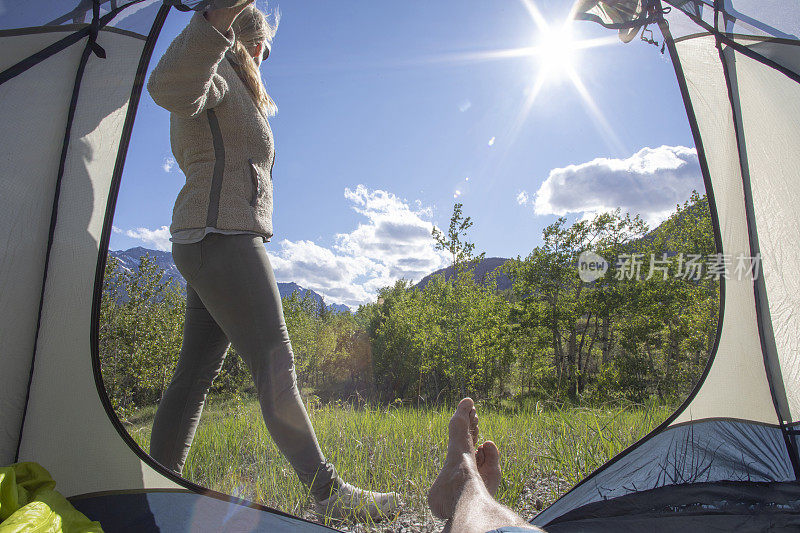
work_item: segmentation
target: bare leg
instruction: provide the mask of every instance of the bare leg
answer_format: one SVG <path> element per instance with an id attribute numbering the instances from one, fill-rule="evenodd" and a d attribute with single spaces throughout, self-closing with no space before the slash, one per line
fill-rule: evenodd
<path id="1" fill-rule="evenodd" d="M 443 532 L 474 533 L 482 533 L 505 526 L 527 527 L 534 531 L 539 531 L 515 513 L 495 500 L 490 493 L 478 468 L 476 457 L 475 443 L 477 439 L 477 416 L 475 412 L 474 403 L 470 398 L 465 398 L 459 404 L 449 424 L 449 438 L 447 454 L 443 468 L 427 496 L 431 510 L 435 516 L 449 519 Z M 495 456 L 496 446 L 492 444 L 482 450 L 482 469 L 487 479 L 491 480 L 495 491 L 499 483 L 499 455 Z M 493 469 L 490 465 L 497 465 L 497 470 Z"/>

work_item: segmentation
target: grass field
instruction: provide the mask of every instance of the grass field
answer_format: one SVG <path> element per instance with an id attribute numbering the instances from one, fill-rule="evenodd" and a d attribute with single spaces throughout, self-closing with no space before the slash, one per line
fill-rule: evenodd
<path id="1" fill-rule="evenodd" d="M 479 405 L 481 438 L 494 440 L 501 450 L 504 481 L 498 493 L 499 500 L 528 517 L 557 498 L 573 485 L 611 457 L 646 434 L 672 412 L 667 406 L 633 406 L 603 409 L 552 409 L 537 404 L 509 409 L 492 409 Z M 450 408 L 376 407 L 321 406 L 309 405 L 308 409 L 322 448 L 345 480 L 363 487 L 383 491 L 394 490 L 400 492 L 405 503 L 403 511 L 395 522 L 377 527 L 336 525 L 352 531 L 429 531 L 438 526 L 427 509 L 426 492 L 438 472 L 446 447 Z M 223 399 L 212 399 L 208 402 L 184 471 L 184 476 L 198 484 L 309 518 L 310 497 L 272 441 L 263 423 L 257 402 L 248 396 Z M 129 418 L 128 432 L 147 451 L 154 408 L 145 408 Z"/>

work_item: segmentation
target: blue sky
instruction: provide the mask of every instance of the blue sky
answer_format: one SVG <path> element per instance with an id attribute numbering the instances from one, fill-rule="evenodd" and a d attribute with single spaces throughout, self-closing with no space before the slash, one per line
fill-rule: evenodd
<path id="1" fill-rule="evenodd" d="M 540 56 L 487 58 L 492 52 L 541 45 L 543 34 L 523 0 L 479 1 L 331 2 L 327 0 L 306 0 L 269 4 L 283 14 L 270 58 L 262 65 L 262 76 L 280 111 L 271 121 L 276 141 L 274 239 L 266 245 L 279 281 L 293 281 L 322 293 L 328 301 L 356 305 L 372 299 L 377 289 L 401 277 L 416 280 L 444 264 L 429 238 L 431 225 L 446 226 L 456 200 L 475 221 L 469 238 L 489 256 L 525 256 L 541 241 L 541 229 L 562 214 L 577 219 L 614 206 L 639 213 L 655 224 L 702 183 L 686 117 L 671 64 L 660 48 L 635 40 L 628 45 L 619 42 L 573 52 L 573 69 L 581 84 Z M 117 205 L 111 250 L 140 246 L 169 250 L 168 233 L 173 203 L 185 179 L 170 157 L 168 115 L 143 94 Z M 151 69 L 174 36 L 187 24 L 190 15 L 172 11 L 157 44 Z M 616 33 L 588 22 L 574 22 L 572 28 L 574 40 L 607 39 Z M 571 1 L 534 3 L 543 17 L 553 25 L 566 18 Z M 542 81 L 532 105 L 524 112 L 538 79 Z"/>

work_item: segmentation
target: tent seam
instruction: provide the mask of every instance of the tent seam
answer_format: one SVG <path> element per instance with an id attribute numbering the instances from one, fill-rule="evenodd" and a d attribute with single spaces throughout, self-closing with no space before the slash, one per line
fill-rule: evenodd
<path id="1" fill-rule="evenodd" d="M 4 30 L 0 30 L 0 37 L 5 37 L 40 34 L 47 33 L 62 33 L 74 30 L 72 35 L 83 30 L 90 26 L 86 23 L 80 24 L 69 24 L 58 26 L 41 26 L 14 28 Z M 99 31 L 119 34 L 139 39 L 146 42 L 146 36 L 133 31 L 120 28 L 103 26 L 99 28 Z"/>
<path id="2" fill-rule="evenodd" d="M 794 81 L 800 83 L 800 74 L 791 70 L 737 42 L 724 33 L 713 27 L 703 20 L 685 11 L 681 10 L 684 14 L 697 24 L 712 34 L 718 39 L 721 39 L 723 43 L 733 48 L 737 51 L 761 63 L 782 73 Z M 673 5 L 674 0 L 663 0 L 668 4 Z M 770 41 L 776 41 L 781 38 L 771 38 Z"/>
<path id="3" fill-rule="evenodd" d="M 99 8 L 93 16 L 93 22 L 81 29 L 30 55 L 4 70 L 0 74 L 0 85 L 12 79 L 33 67 L 81 40 L 88 35 L 91 43 L 91 36 L 108 24 L 119 12 L 133 4 L 132 3 L 120 7 L 108 13 L 102 17 L 99 17 Z"/>

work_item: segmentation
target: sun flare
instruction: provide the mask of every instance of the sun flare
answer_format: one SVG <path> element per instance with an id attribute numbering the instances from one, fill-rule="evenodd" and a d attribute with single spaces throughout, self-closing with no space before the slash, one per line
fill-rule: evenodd
<path id="1" fill-rule="evenodd" d="M 566 78 L 568 73 L 573 69 L 575 62 L 575 55 L 576 45 L 569 27 L 565 25 L 560 27 L 546 27 L 540 29 L 534 55 L 541 70 L 540 76 L 542 76 L 547 80 Z"/>
<path id="2" fill-rule="evenodd" d="M 620 153 L 628 153 L 604 116 L 600 107 L 595 103 L 593 95 L 583 82 L 581 74 L 584 66 L 578 60 L 586 51 L 619 43 L 617 35 L 589 38 L 581 37 L 579 31 L 573 31 L 574 12 L 570 12 L 565 18 L 548 21 L 539 10 L 536 0 L 519 0 L 532 21 L 531 38 L 527 46 L 434 56 L 425 58 L 422 64 L 470 64 L 480 62 L 502 60 L 521 60 L 529 62 L 531 75 L 520 103 L 520 108 L 504 136 L 506 147 L 513 145 L 513 141 L 535 108 L 542 96 L 547 94 L 550 86 L 559 90 L 549 90 L 551 98 L 561 98 L 563 84 L 573 89 L 608 142 L 610 147 Z M 574 3 L 573 11 L 581 4 Z"/>

